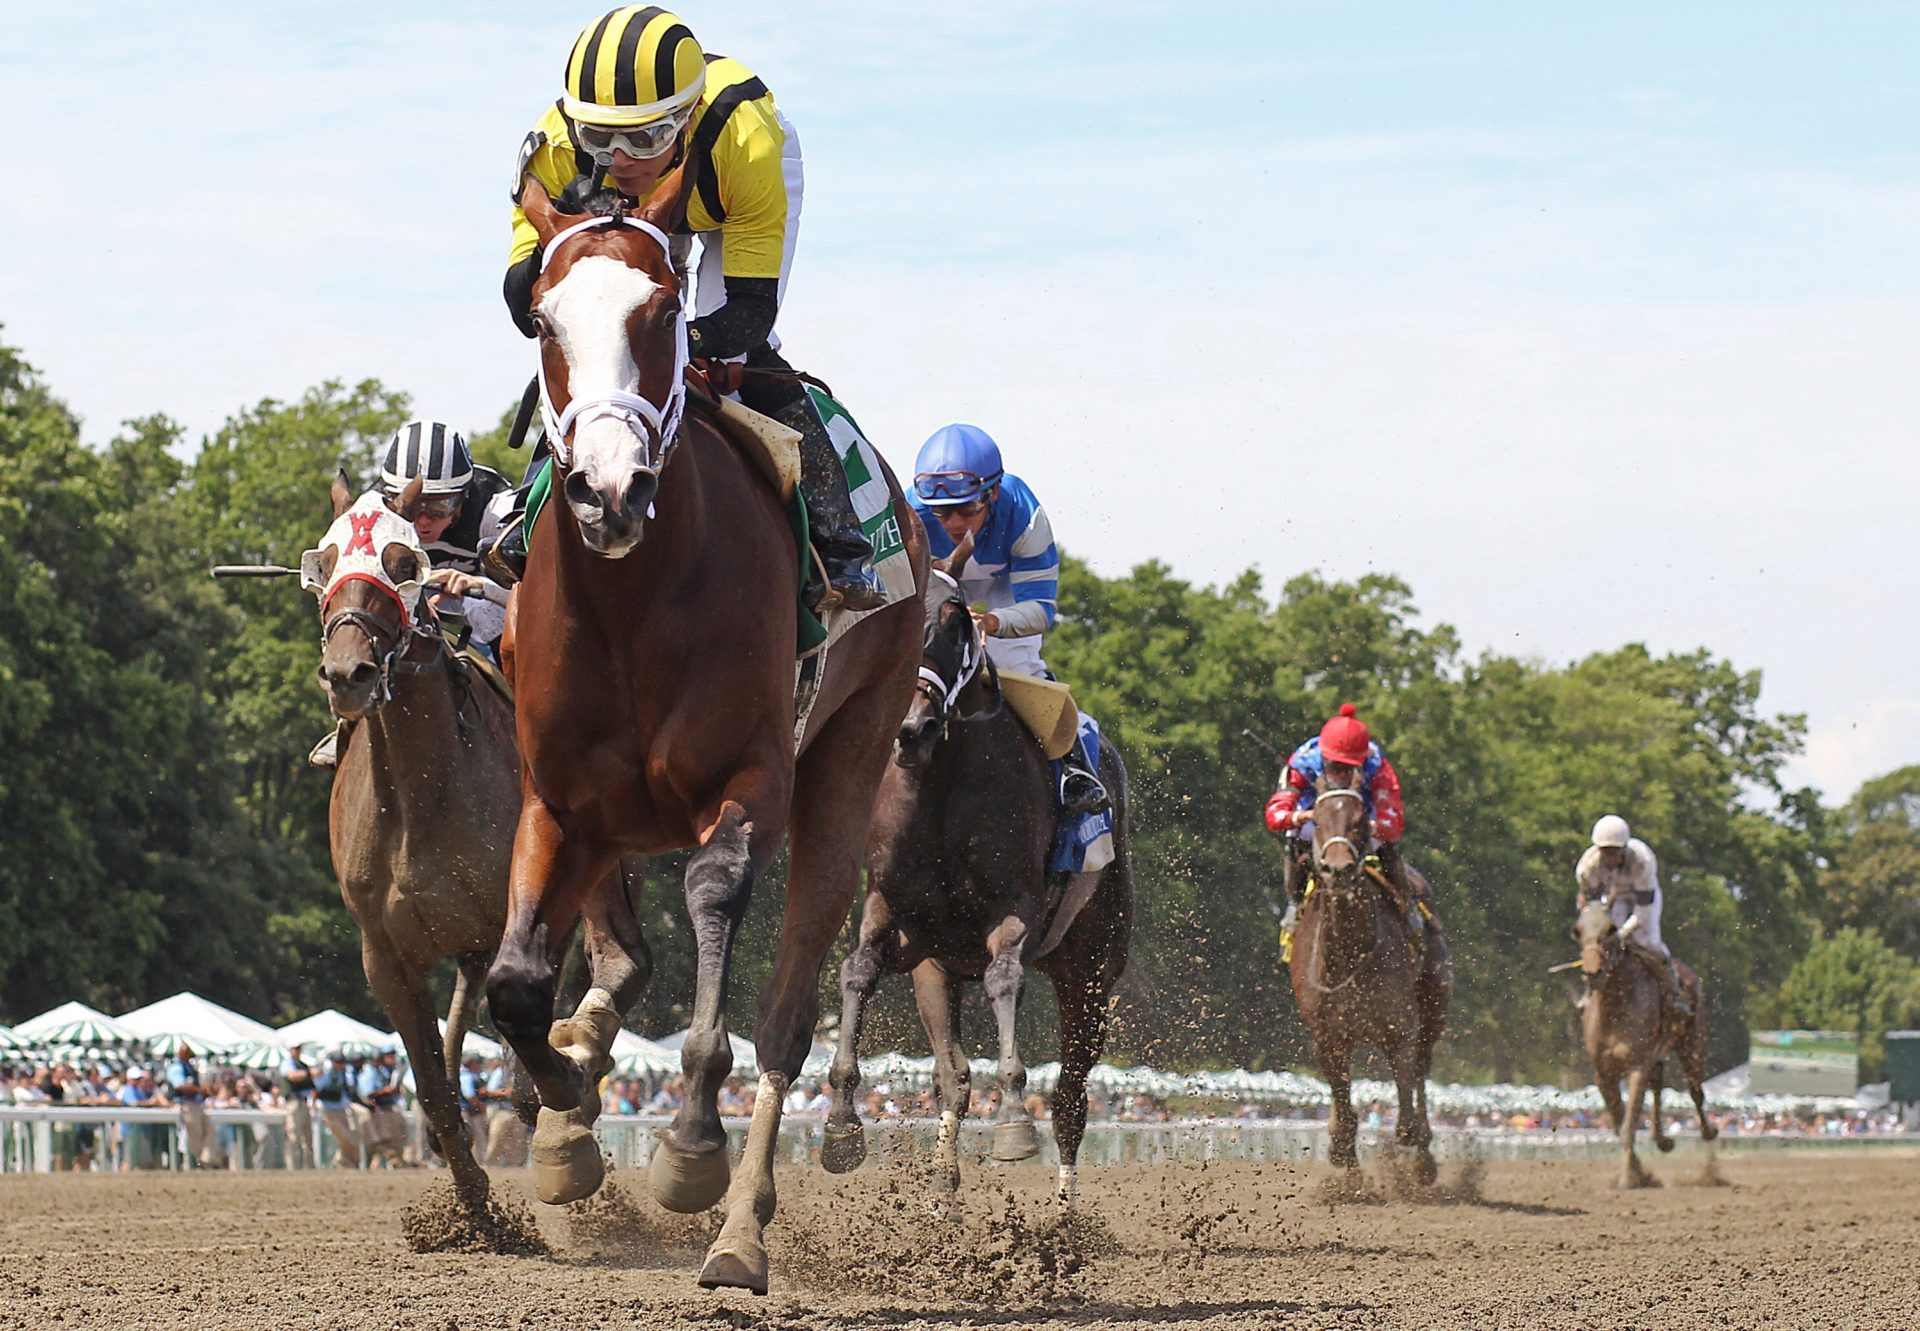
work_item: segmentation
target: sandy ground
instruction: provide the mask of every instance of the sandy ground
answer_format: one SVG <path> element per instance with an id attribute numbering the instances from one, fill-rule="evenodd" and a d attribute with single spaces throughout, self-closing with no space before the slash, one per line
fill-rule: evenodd
<path id="1" fill-rule="evenodd" d="M 962 1214 L 937 1220 L 911 1167 L 873 1162 L 848 1179 L 783 1168 L 771 1296 L 699 1291 L 693 1279 L 706 1218 L 671 1217 L 644 1198 L 644 1179 L 616 1174 L 606 1197 L 567 1212 L 531 1205 L 524 1177 L 503 1176 L 497 1194 L 535 1213 L 551 1252 L 535 1256 L 411 1252 L 402 1238 L 402 1208 L 431 1219 L 440 1183 L 427 1174 L 0 1177 L 0 1327 L 431 1328 L 991 1326 L 1700 1328 L 1913 1327 L 1920 1322 L 1920 1149 L 1723 1154 L 1715 1167 L 1694 1154 L 1648 1160 L 1666 1187 L 1619 1194 L 1604 1162 L 1535 1161 L 1445 1168 L 1437 1189 L 1407 1200 L 1377 1175 L 1356 1198 L 1315 1167 L 1234 1163 L 1087 1170 L 1080 1224 L 1059 1225 L 1046 1201 L 1049 1171 L 1032 1166 L 975 1168 Z"/>

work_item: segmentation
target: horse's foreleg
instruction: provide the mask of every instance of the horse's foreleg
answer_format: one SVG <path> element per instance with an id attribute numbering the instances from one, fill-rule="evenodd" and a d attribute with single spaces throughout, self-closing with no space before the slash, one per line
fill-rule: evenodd
<path id="1" fill-rule="evenodd" d="M 1648 1081 L 1647 1071 L 1643 1068 L 1635 1068 L 1630 1072 L 1620 1125 L 1619 1135 L 1623 1156 L 1619 1186 L 1625 1190 L 1642 1186 L 1647 1177 L 1635 1151 L 1635 1141 L 1641 1109 Z"/>
<path id="2" fill-rule="evenodd" d="M 548 1042 L 582 1070 L 586 1084 L 581 1105 L 588 1124 L 597 1119 L 601 1110 L 597 1089 L 599 1081 L 612 1067 L 611 1046 L 626 1015 L 637 1002 L 652 974 L 652 959 L 642 934 L 633 901 L 640 886 L 630 881 L 626 865 L 618 865 L 599 891 L 588 894 L 582 909 L 590 982 L 570 1017 L 552 1024 Z"/>
<path id="3" fill-rule="evenodd" d="M 726 800 L 702 847 L 693 855 L 686 870 L 685 895 L 696 947 L 696 981 L 692 1022 L 681 1053 L 685 1087 L 681 1106 L 657 1142 L 649 1171 L 655 1199 L 668 1209 L 684 1213 L 704 1212 L 725 1194 L 729 1179 L 726 1138 L 717 1108 L 718 1089 L 731 1073 L 734 1059 L 725 1020 L 734 939 L 748 905 L 753 879 L 765 860 L 755 854 L 755 828 L 742 802 Z"/>
<path id="4" fill-rule="evenodd" d="M 598 1106 L 583 1107 L 583 1098 L 596 1092 L 588 1067 L 555 1047 L 550 1039 L 557 973 L 586 889 L 604 879 L 614 860 L 611 849 L 566 836 L 550 811 L 536 798 L 525 800 L 515 838 L 506 930 L 488 978 L 487 992 L 494 1021 L 529 1073 L 542 1104 L 532 1145 L 537 1191 L 542 1201 L 558 1205 L 593 1193 L 603 1177 L 602 1157 L 587 1125 Z"/>
<path id="5" fill-rule="evenodd" d="M 866 1145 L 855 1098 L 860 1082 L 858 1048 L 868 1002 L 886 970 L 890 968 L 896 947 L 896 935 L 883 898 L 870 888 L 857 945 L 842 964 L 840 982 L 842 1005 L 838 1040 L 829 1078 L 834 1100 L 825 1129 L 821 1155 L 822 1167 L 831 1173 L 845 1173 L 857 1168 L 866 1156 Z"/>
<path id="6" fill-rule="evenodd" d="M 1083 1138 L 1088 1111 L 1087 1078 L 1101 1051 L 1106 1030 L 1107 991 L 1091 967 L 1063 967 L 1055 986 L 1060 1029 L 1061 1069 L 1053 1100 L 1053 1125 L 1059 1160 L 1056 1200 L 1069 1209 L 1077 1204 L 1077 1155 Z"/>
<path id="7" fill-rule="evenodd" d="M 544 1107 L 566 1110 L 579 1107 L 585 1070 L 558 1052 L 549 1041 L 558 971 L 586 887 L 603 877 L 613 858 L 612 851 L 565 836 L 553 814 L 536 798 L 525 801 L 517 828 L 510 879 L 507 923 L 500 948 L 487 976 L 487 994 L 494 1023 L 527 1068 Z"/>
<path id="8" fill-rule="evenodd" d="M 1017 914 L 1009 914 L 988 934 L 987 949 L 991 958 L 983 974 L 983 987 L 995 1017 L 999 1043 L 998 1069 L 1000 1093 L 993 1132 L 992 1155 L 997 1160 L 1011 1162 L 1029 1159 L 1039 1151 L 1039 1140 L 1025 1101 L 1027 1072 L 1017 1047 L 1017 1013 L 1026 978 L 1024 950 L 1028 936 L 1028 923 Z"/>
<path id="9" fill-rule="evenodd" d="M 912 974 L 916 1005 L 933 1056 L 939 1125 L 935 1166 L 937 1182 L 950 1194 L 957 1193 L 960 1183 L 958 1142 L 961 1122 L 966 1118 L 971 1098 L 971 1070 L 959 1035 L 957 982 L 932 958 L 919 962 Z"/>
<path id="10" fill-rule="evenodd" d="M 474 1158 L 457 1096 L 447 1072 L 447 1060 L 433 999 L 422 975 L 416 973 L 384 942 L 369 931 L 363 931 L 362 964 L 372 989 L 401 1037 L 414 1073 L 416 1088 L 440 1154 L 446 1160 L 462 1203 L 474 1213 L 484 1209 L 489 1193 L 488 1179 Z"/>
<path id="11" fill-rule="evenodd" d="M 1350 1067 L 1351 1045 L 1343 1041 L 1332 1041 L 1315 1037 L 1315 1058 L 1328 1082 L 1331 1102 L 1331 1121 L 1329 1133 L 1329 1160 L 1334 1168 L 1350 1170 L 1357 1169 L 1357 1119 L 1351 1101 Z"/>

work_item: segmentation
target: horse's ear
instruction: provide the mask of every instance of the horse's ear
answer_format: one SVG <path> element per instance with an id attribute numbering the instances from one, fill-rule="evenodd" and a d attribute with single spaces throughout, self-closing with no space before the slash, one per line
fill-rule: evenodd
<path id="1" fill-rule="evenodd" d="M 344 468 L 339 468 L 332 482 L 330 496 L 333 517 L 337 519 L 353 503 L 354 497 L 352 485 Z"/>
<path id="2" fill-rule="evenodd" d="M 661 180 L 639 212 L 639 217 L 670 236 L 684 228 L 687 211 L 695 185 L 695 173 L 692 160 L 689 156 Z"/>
<path id="3" fill-rule="evenodd" d="M 419 477 L 413 477 L 397 498 L 389 501 L 389 507 L 402 518 L 410 523 L 417 519 L 421 511 L 423 500 L 423 480 Z"/>
<path id="4" fill-rule="evenodd" d="M 528 176 L 524 181 L 519 203 L 522 212 L 534 227 L 543 246 L 564 228 L 565 220 L 554 206 L 546 190 L 538 180 Z"/>

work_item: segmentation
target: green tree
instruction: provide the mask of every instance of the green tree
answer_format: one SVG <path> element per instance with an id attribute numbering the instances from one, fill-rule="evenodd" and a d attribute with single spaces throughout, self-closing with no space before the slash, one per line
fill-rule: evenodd
<path id="1" fill-rule="evenodd" d="M 1842 1031 L 1859 1035 L 1862 1081 L 1876 1081 L 1885 1077 L 1884 1032 L 1920 1024 L 1920 963 L 1896 953 L 1872 930 L 1847 927 L 1830 934 L 1821 933 L 1783 981 L 1774 1000 L 1761 1010 L 1782 1028 Z"/>
<path id="2" fill-rule="evenodd" d="M 1837 814 L 1829 831 L 1828 863 L 1820 874 L 1821 917 L 1830 930 L 1850 927 L 1874 928 L 1897 953 L 1920 960 L 1920 766 L 1906 766 L 1865 783 Z"/>

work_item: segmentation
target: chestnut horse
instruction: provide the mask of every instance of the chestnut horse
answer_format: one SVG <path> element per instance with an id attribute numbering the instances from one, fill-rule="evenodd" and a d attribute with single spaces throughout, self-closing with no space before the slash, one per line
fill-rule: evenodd
<path id="1" fill-rule="evenodd" d="M 449 650 L 422 591 L 428 561 L 411 525 L 422 498 L 416 479 L 390 507 L 371 494 L 357 500 L 343 472 L 332 484 L 333 527 L 306 559 L 302 582 L 321 598 L 322 656 L 319 672 L 333 715 L 353 723 L 338 758 L 330 799 L 329 844 L 343 899 L 361 932 L 363 969 L 376 996 L 403 1040 L 435 1145 L 449 1165 L 460 1200 L 475 1213 L 485 1210 L 489 1181 L 474 1159 L 453 1080 L 478 986 L 505 920 L 504 880 L 511 846 L 505 829 L 518 800 L 511 706 Z M 456 958 L 459 974 L 443 1042 L 428 979 L 447 955 Z"/>
<path id="2" fill-rule="evenodd" d="M 916 1003 L 934 1055 L 940 1123 L 935 1180 L 951 1194 L 959 1185 L 958 1129 L 970 1102 L 970 1067 L 957 1030 L 959 986 L 978 977 L 994 1010 L 1000 1041 L 1000 1100 L 993 1135 L 993 1157 L 1013 1162 L 1036 1154 L 1040 1144 L 1023 1095 L 1027 1076 L 1015 1040 L 1017 1007 L 1030 966 L 1048 974 L 1058 1002 L 1061 1069 L 1053 1104 L 1061 1202 L 1074 1203 L 1076 1161 L 1087 1112 L 1086 1080 L 1104 1041 L 1108 1001 L 1128 959 L 1132 898 L 1125 770 L 1112 747 L 1103 740 L 1099 773 L 1114 803 L 1114 858 L 1101 870 L 1069 878 L 1046 867 L 1056 824 L 1052 773 L 1034 736 L 1003 702 L 972 616 L 952 579 L 935 571 L 917 695 L 898 731 L 894 761 L 881 783 L 870 850 L 871 877 L 857 945 L 842 967 L 842 1024 L 831 1076 L 834 1100 L 821 1160 L 830 1173 L 851 1170 L 865 1157 L 865 1143 L 854 1099 L 859 1083 L 857 1048 L 865 1008 L 883 973 L 912 973 Z"/>
<path id="3" fill-rule="evenodd" d="M 1351 1101 L 1351 1056 L 1356 1045 L 1373 1043 L 1388 1056 L 1398 1093 L 1397 1144 L 1415 1154 L 1417 1179 L 1428 1184 L 1437 1176 L 1425 1096 L 1433 1050 L 1446 1024 L 1452 985 L 1451 954 L 1436 918 L 1424 931 L 1417 954 L 1410 944 L 1406 919 L 1383 880 L 1364 862 L 1372 828 L 1361 789 L 1323 774 L 1315 790 L 1311 884 L 1299 912 L 1291 963 L 1292 988 L 1333 1101 L 1328 1159 L 1337 1169 L 1357 1169 L 1357 1121 Z M 1420 877 L 1409 865 L 1409 879 Z"/>
<path id="4" fill-rule="evenodd" d="M 1675 963 L 1693 1013 L 1682 1023 L 1668 1018 L 1664 1002 L 1665 987 L 1650 967 L 1657 964 L 1626 946 L 1605 902 L 1593 899 L 1583 906 L 1575 930 L 1586 989 L 1581 1005 L 1584 1043 L 1612 1124 L 1620 1138 L 1623 1155 L 1619 1187 L 1626 1189 L 1647 1186 L 1653 1182 L 1635 1153 L 1635 1137 L 1644 1096 L 1651 1090 L 1651 1136 L 1659 1151 L 1670 1152 L 1675 1144 L 1663 1129 L 1661 1106 L 1665 1061 L 1670 1054 L 1677 1059 L 1695 1106 L 1703 1142 L 1711 1142 L 1719 1135 L 1704 1110 L 1703 1071 L 1706 1031 L 1703 989 L 1696 973 L 1682 963 Z M 1619 1085 L 1624 1077 L 1629 1085 L 1624 1102 Z"/>
<path id="5" fill-rule="evenodd" d="M 509 618 L 523 778 L 505 932 L 487 983 L 495 1023 L 527 1064 L 542 1103 L 533 1149 L 540 1198 L 564 1203 L 595 1191 L 604 1167 L 591 1132 L 610 1043 L 635 995 L 632 966 L 617 946 L 592 956 L 591 986 L 571 1017 L 550 1024 L 560 944 L 580 913 L 617 942 L 629 936 L 602 881 L 619 852 L 654 854 L 695 846 L 684 880 L 698 958 L 691 1030 L 683 1048 L 685 1101 L 655 1145 L 650 1170 L 654 1197 L 672 1211 L 702 1212 L 726 1196 L 726 1219 L 698 1275 L 702 1285 L 767 1289 L 764 1227 L 775 1211 L 772 1164 L 783 1098 L 812 1046 L 821 966 L 858 889 L 874 798 L 893 732 L 911 697 L 919 642 L 919 596 L 868 614 L 831 643 L 811 708 L 796 727 L 795 654 L 800 555 L 781 499 L 756 464 L 703 411 L 685 412 L 686 318 L 666 239 L 680 226 L 693 180 L 684 168 L 669 174 L 637 215 L 612 206 L 587 218 L 562 215 L 532 181 L 521 204 L 540 237 L 545 260 L 531 293 L 555 478 Z M 784 919 L 755 1034 L 763 1070 L 738 1179 L 731 1181 L 716 1095 L 732 1066 L 726 1014 L 733 945 L 753 886 L 792 830 Z M 891 473 L 896 518 L 907 537 L 916 592 L 925 585 L 927 555 Z"/>

